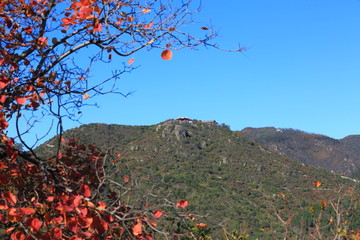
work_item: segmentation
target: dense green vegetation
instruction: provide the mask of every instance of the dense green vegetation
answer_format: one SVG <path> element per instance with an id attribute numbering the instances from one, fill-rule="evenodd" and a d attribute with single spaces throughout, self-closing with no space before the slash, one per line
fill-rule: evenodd
<path id="1" fill-rule="evenodd" d="M 350 199 L 354 197 L 346 190 L 355 188 L 355 183 L 338 175 L 332 174 L 323 169 L 317 169 L 280 155 L 268 147 L 260 145 L 238 133 L 230 130 L 227 126 L 199 121 L 186 122 L 170 120 L 153 126 L 128 126 L 97 124 L 84 125 L 66 132 L 63 137 L 79 139 L 83 144 L 94 144 L 114 155 L 121 152 L 121 160 L 108 166 L 115 174 L 115 180 L 122 182 L 123 176 L 130 176 L 132 189 L 132 198 L 125 200 L 141 207 L 145 198 L 154 202 L 164 198 L 173 201 L 188 199 L 190 203 L 187 211 L 208 224 L 214 238 L 222 236 L 222 229 L 229 231 L 237 231 L 238 235 L 247 234 L 253 239 L 265 239 L 283 235 L 285 231 L 288 236 L 307 236 L 322 220 L 324 234 L 332 234 L 329 229 L 335 226 L 328 223 L 330 218 L 335 216 L 334 209 L 330 204 L 340 199 Z M 55 138 L 36 149 L 43 155 L 55 154 Z M 351 220 L 346 223 L 355 229 L 360 220 L 359 216 L 354 215 L 352 208 L 347 217 Z M 342 200 L 341 207 L 356 207 Z M 322 183 L 319 189 L 312 185 L 314 180 Z M 281 221 L 289 220 L 289 224 L 285 224 Z"/>

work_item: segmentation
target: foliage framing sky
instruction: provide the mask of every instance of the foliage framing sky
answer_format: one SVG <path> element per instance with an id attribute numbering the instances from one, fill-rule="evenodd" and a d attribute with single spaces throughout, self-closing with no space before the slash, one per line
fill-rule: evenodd
<path id="1" fill-rule="evenodd" d="M 334 138 L 341 138 L 350 134 L 360 134 L 360 60 L 360 0 L 272 0 L 230 0 L 223 4 L 218 1 L 203 0 L 201 13 L 195 17 L 198 23 L 197 27 L 206 26 L 211 22 L 220 33 L 216 41 L 223 48 L 234 49 L 240 45 L 249 49 L 243 53 L 229 53 L 212 49 L 200 48 L 195 51 L 186 50 L 176 51 L 172 60 L 166 62 L 160 58 L 161 50 L 141 51 L 134 55 L 134 66 L 140 67 L 129 74 L 124 74 L 117 87 L 124 93 L 135 91 L 132 95 L 126 98 L 116 95 L 109 95 L 88 99 L 88 103 L 97 103 L 99 107 L 85 107 L 80 123 L 91 123 L 95 122 L 134 125 L 149 125 L 181 116 L 204 120 L 213 120 L 230 125 L 232 130 L 240 130 L 245 127 L 261 127 L 270 126 L 300 129 L 308 132 L 324 134 Z M 117 58 L 107 67 L 94 68 L 94 77 L 101 78 L 111 73 L 111 69 L 119 66 L 131 59 Z M 65 129 L 80 125 L 75 122 L 66 122 Z"/>

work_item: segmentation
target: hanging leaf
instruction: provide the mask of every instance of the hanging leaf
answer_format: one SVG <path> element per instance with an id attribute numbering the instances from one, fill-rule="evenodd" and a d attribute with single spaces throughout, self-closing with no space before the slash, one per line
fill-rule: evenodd
<path id="1" fill-rule="evenodd" d="M 164 50 L 161 54 L 162 59 L 165 60 L 171 60 L 172 59 L 172 55 L 173 55 L 171 51 L 169 50 Z"/>
<path id="2" fill-rule="evenodd" d="M 83 99 L 85 100 L 89 98 L 90 96 L 90 95 L 86 93 L 86 94 L 83 95 Z"/>
<path id="3" fill-rule="evenodd" d="M 152 11 L 149 9 L 144 9 L 143 8 L 142 13 L 148 13 Z"/>
<path id="4" fill-rule="evenodd" d="M 27 99 L 25 97 L 15 96 L 15 98 L 14 96 L 15 100 L 17 103 L 22 105 L 26 103 Z"/>
<path id="5" fill-rule="evenodd" d="M 132 65 L 135 59 L 134 58 L 130 58 L 132 59 L 128 60 L 128 65 Z"/>

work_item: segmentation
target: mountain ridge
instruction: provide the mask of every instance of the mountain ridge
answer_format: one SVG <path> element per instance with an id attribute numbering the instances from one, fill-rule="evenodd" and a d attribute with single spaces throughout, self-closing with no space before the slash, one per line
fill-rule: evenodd
<path id="1" fill-rule="evenodd" d="M 258 143 L 266 145 L 280 153 L 298 161 L 318 167 L 324 168 L 331 171 L 348 176 L 354 176 L 360 167 L 360 135 L 350 135 L 341 139 L 335 139 L 324 135 L 309 133 L 303 131 L 291 129 L 283 129 L 268 127 L 263 128 L 246 128 L 238 132 Z"/>
<path id="2" fill-rule="evenodd" d="M 164 195 L 175 202 L 179 199 L 186 199 L 190 201 L 189 211 L 206 216 L 205 221 L 212 224 L 216 229 L 223 228 L 225 222 L 228 229 L 238 229 L 245 226 L 252 236 L 272 236 L 270 230 L 279 233 L 283 227 L 274 213 L 274 209 L 284 209 L 281 211 L 296 211 L 296 217 L 294 221 L 300 222 L 305 218 L 311 224 L 309 212 L 307 205 L 311 204 L 315 206 L 325 198 L 329 202 L 336 199 L 340 185 L 353 186 L 355 182 L 335 174 L 304 164 L 281 155 L 271 148 L 257 143 L 239 133 L 231 130 L 225 124 L 219 124 L 215 121 L 181 120 L 172 119 L 161 123 L 149 126 L 133 126 L 97 124 L 99 123 L 85 125 L 66 131 L 62 136 L 67 139 L 74 138 L 79 140 L 81 144 L 94 144 L 111 153 L 121 153 L 121 160 L 110 167 L 119 172 L 116 181 L 122 181 L 122 177 L 129 176 L 133 179 L 140 179 L 139 190 L 138 194 L 134 189 L 133 198 L 139 197 L 151 190 L 151 194 L 158 196 Z M 47 146 L 56 146 L 55 141 L 59 141 L 55 137 L 44 144 L 36 150 L 39 154 L 48 156 L 55 153 L 53 149 Z M 321 182 L 321 193 L 313 185 L 314 180 Z"/>

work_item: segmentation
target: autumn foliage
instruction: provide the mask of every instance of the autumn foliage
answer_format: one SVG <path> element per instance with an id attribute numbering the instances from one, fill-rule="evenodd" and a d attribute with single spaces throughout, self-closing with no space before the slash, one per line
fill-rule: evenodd
<path id="1" fill-rule="evenodd" d="M 116 57 L 127 57 L 140 50 L 162 49 L 161 57 L 166 60 L 172 59 L 172 49 L 193 48 L 199 45 L 216 46 L 208 43 L 215 35 L 208 27 L 202 38 L 193 37 L 190 33 L 182 32 L 181 27 L 189 21 L 191 14 L 191 1 L 153 1 L 147 2 L 132 0 L 19 0 L 5 0 L 0 2 L 0 185 L 1 192 L 0 205 L 0 227 L 11 240 L 34 239 L 153 239 L 157 234 L 178 236 L 185 235 L 193 236 L 185 223 L 182 233 L 174 233 L 170 224 L 160 231 L 156 220 L 166 217 L 174 217 L 184 224 L 187 215 L 177 213 L 185 210 L 188 202 L 184 200 L 168 205 L 163 208 L 147 205 L 142 208 L 135 208 L 124 203 L 120 196 L 131 184 L 129 176 L 123 176 L 123 182 L 119 183 L 113 182 L 108 176 L 108 166 L 115 162 L 120 155 L 112 156 L 92 145 L 88 146 L 80 145 L 73 139 L 64 139 L 60 137 L 54 155 L 46 157 L 37 155 L 33 148 L 39 139 L 34 139 L 35 144 L 28 143 L 23 136 L 34 130 L 37 123 L 47 116 L 57 123 L 48 125 L 49 131 L 56 124 L 58 134 L 62 134 L 62 118 L 77 119 L 84 101 L 96 95 L 113 92 L 127 95 L 112 89 L 104 89 L 105 83 L 114 82 L 124 73 L 131 71 L 135 58 L 127 58 L 128 64 L 123 64 L 122 69 L 114 71 L 112 76 L 101 81 L 91 80 L 91 68 L 95 62 L 109 63 Z M 77 57 L 81 53 L 86 55 L 88 62 L 78 61 Z M 25 150 L 18 149 L 15 141 L 22 144 Z M 199 227 L 207 227 L 201 223 Z"/>

